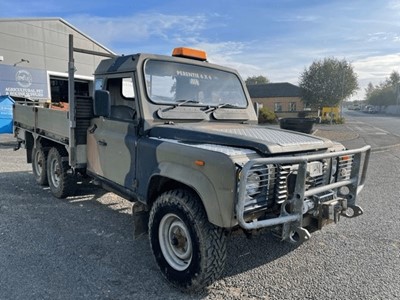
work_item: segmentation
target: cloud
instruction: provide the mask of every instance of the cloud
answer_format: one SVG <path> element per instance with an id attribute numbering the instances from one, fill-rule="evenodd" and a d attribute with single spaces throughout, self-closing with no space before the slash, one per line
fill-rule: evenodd
<path id="1" fill-rule="evenodd" d="M 322 19 L 318 16 L 314 15 L 294 15 L 296 16 L 292 16 L 280 18 L 279 17 L 278 21 L 283 22 L 301 22 L 314 23 L 319 21 Z"/>
<path id="2" fill-rule="evenodd" d="M 260 74 L 264 73 L 264 70 L 258 66 L 253 64 L 244 62 L 247 55 L 247 51 L 249 48 L 249 43 L 244 42 L 240 42 L 230 41 L 220 42 L 199 41 L 189 46 L 196 48 L 201 49 L 206 51 L 209 62 L 228 67 L 238 70 L 242 77 L 246 78 L 255 74 Z"/>
<path id="3" fill-rule="evenodd" d="M 388 8 L 392 10 L 396 10 L 400 11 L 400 1 L 396 0 L 392 1 L 389 1 L 387 5 Z"/>
<path id="4" fill-rule="evenodd" d="M 359 74 L 360 78 L 369 79 L 372 81 L 376 81 L 379 80 L 383 81 L 384 78 L 388 77 L 393 70 L 397 70 L 398 71 L 400 63 L 400 52 L 395 54 L 391 54 L 379 56 L 373 56 L 363 59 L 354 62 L 353 64 L 356 72 Z"/>
<path id="5" fill-rule="evenodd" d="M 65 18 L 72 24 L 84 32 L 100 42 L 108 45 L 120 43 L 136 43 L 147 40 L 151 38 L 166 40 L 172 40 L 196 37 L 205 26 L 207 20 L 204 15 L 195 15 L 191 16 L 179 15 L 169 15 L 158 13 L 140 14 L 127 17 L 104 17 L 85 15 L 73 15 Z"/>
<path id="6" fill-rule="evenodd" d="M 353 64 L 355 72 L 358 74 L 358 78 L 360 89 L 357 93 L 352 99 L 365 99 L 365 89 L 370 82 L 375 85 L 379 84 L 389 77 L 392 71 L 399 71 L 400 59 L 400 53 L 396 53 L 394 54 L 383 55 L 377 56 L 372 56 L 354 61 Z"/>
<path id="7" fill-rule="evenodd" d="M 378 42 L 382 41 L 394 42 L 398 42 L 400 41 L 399 34 L 394 32 L 378 32 L 374 33 L 368 34 L 368 38 L 367 41 L 370 42 Z"/>
<path id="8" fill-rule="evenodd" d="M 379 2 L 347 1 L 279 1 L 279 5 L 272 1 L 267 5 L 265 1 L 254 1 L 251 5 L 246 2 L 236 4 L 214 1 L 186 3 L 179 1 L 164 3 L 166 1 L 97 1 L 95 5 L 90 1 L 55 1 L 2 0 L 0 15 L 5 17 L 16 16 L 60 16 L 85 33 L 117 53 L 148 52 L 169 54 L 173 47 L 186 45 L 205 49 L 208 53 L 210 61 L 237 68 L 243 76 L 264 74 L 274 81 L 289 81 L 296 84 L 300 73 L 316 59 L 333 56 L 339 58 L 343 57 L 358 64 L 356 70 L 362 80 L 383 80 L 399 61 L 387 55 L 399 52 L 400 35 L 397 29 L 399 26 L 400 0 L 387 0 Z M 380 57 L 389 57 L 389 60 L 380 61 Z"/>

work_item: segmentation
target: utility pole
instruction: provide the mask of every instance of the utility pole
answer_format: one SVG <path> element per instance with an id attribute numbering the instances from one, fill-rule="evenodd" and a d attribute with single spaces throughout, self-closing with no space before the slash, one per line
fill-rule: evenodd
<path id="1" fill-rule="evenodd" d="M 397 100 L 396 105 L 397 103 L 396 108 L 396 114 L 399 115 L 400 113 L 399 109 L 400 95 L 400 84 L 398 81 L 396 87 L 396 91 Z"/>

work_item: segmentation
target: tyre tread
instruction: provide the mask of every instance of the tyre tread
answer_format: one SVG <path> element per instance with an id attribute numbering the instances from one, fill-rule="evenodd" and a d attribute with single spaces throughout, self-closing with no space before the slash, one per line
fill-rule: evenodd
<path id="1" fill-rule="evenodd" d="M 149 229 L 154 221 L 154 215 L 157 210 L 165 205 L 175 205 L 188 212 L 192 219 L 192 224 L 194 224 L 200 232 L 199 239 L 200 247 L 204 247 L 204 253 L 206 253 L 206 259 L 200 263 L 202 272 L 193 278 L 190 284 L 184 285 L 179 285 L 178 287 L 186 291 L 192 291 L 200 289 L 210 284 L 216 280 L 221 276 L 224 269 L 226 258 L 226 235 L 223 229 L 211 224 L 208 220 L 205 212 L 200 200 L 193 192 L 183 189 L 178 189 L 165 192 L 158 198 L 151 209 L 149 221 Z M 151 230 L 149 230 L 149 237 L 151 243 Z"/>
<path id="2" fill-rule="evenodd" d="M 42 186 L 46 186 L 48 185 L 47 168 L 47 159 L 48 151 L 46 151 L 39 143 L 36 149 L 35 147 L 32 152 L 32 171 L 35 179 L 37 183 L 38 184 Z M 36 163 L 36 158 L 35 160 L 36 152 L 37 151 L 41 151 L 44 159 L 42 169 L 42 173 L 40 176 L 36 173 L 34 164 Z"/>
<path id="3" fill-rule="evenodd" d="M 49 170 L 49 165 L 50 159 L 52 155 L 56 155 L 58 160 L 61 165 L 62 172 L 61 173 L 61 181 L 60 186 L 58 189 L 52 186 L 50 177 L 48 180 L 50 188 L 53 195 L 58 198 L 65 198 L 74 194 L 76 190 L 76 180 L 75 176 L 67 173 L 67 170 L 70 169 L 68 161 L 63 160 L 63 157 L 67 157 L 68 155 L 67 151 L 63 148 L 59 147 L 54 147 L 49 150 L 48 157 L 47 168 L 48 166 L 48 176 L 51 176 Z"/>

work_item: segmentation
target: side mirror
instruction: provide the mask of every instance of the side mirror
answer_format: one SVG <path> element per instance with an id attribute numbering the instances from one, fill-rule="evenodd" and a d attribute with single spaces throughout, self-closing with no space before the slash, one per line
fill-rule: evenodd
<path id="1" fill-rule="evenodd" d="M 111 101 L 109 91 L 103 90 L 96 90 L 95 93 L 94 97 L 93 110 L 95 116 L 98 116 L 109 117 L 111 112 Z"/>

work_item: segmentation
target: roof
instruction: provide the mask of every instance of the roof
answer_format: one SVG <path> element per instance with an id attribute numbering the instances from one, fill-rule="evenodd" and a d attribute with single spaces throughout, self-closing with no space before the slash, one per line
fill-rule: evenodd
<path id="1" fill-rule="evenodd" d="M 44 17 L 42 18 L 0 18 L 0 22 L 4 22 L 17 21 L 21 22 L 22 21 L 58 21 L 69 27 L 73 30 L 77 32 L 107 52 L 115 55 L 116 53 L 99 43 L 92 38 L 81 31 L 63 19 L 58 17 Z"/>
<path id="2" fill-rule="evenodd" d="M 248 90 L 251 98 L 261 98 L 284 97 L 301 97 L 301 89 L 297 86 L 287 82 L 281 83 L 272 83 L 252 85 L 247 85 Z"/>
<path id="3" fill-rule="evenodd" d="M 15 103 L 14 99 L 7 95 L 0 95 L 0 104 L 3 104 L 3 102 L 5 103 Z M 7 99 L 7 102 L 6 101 Z"/>

